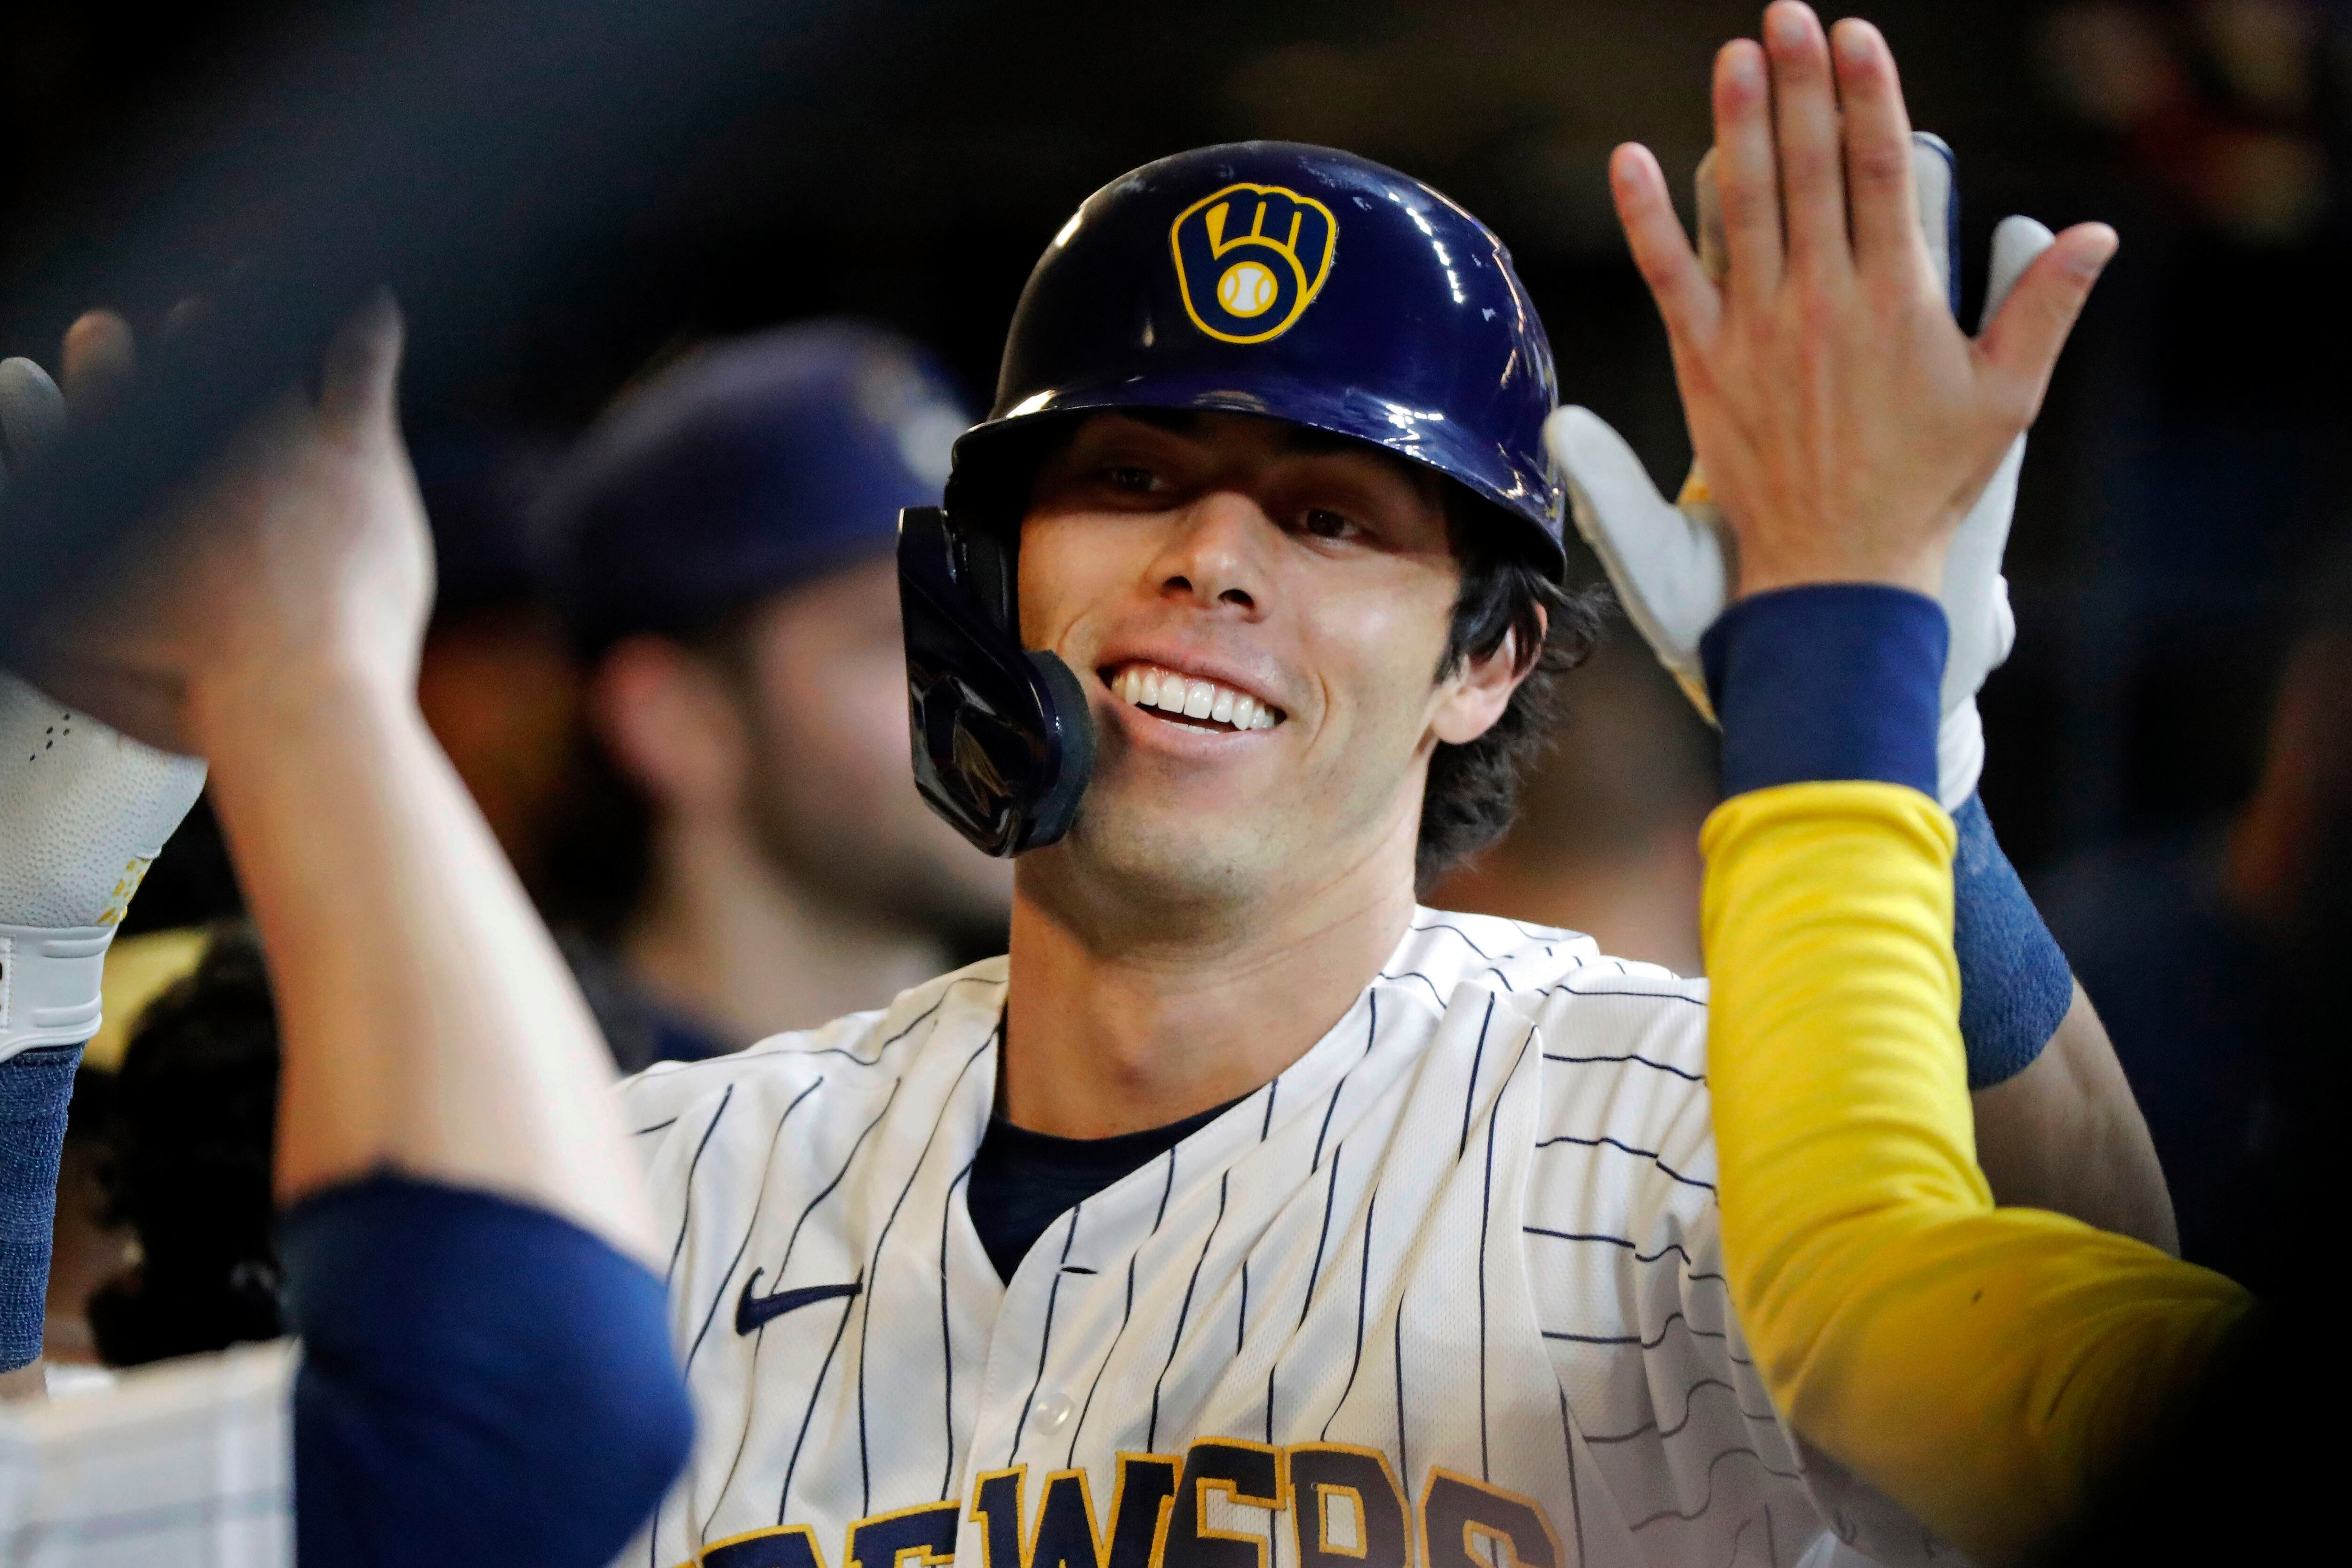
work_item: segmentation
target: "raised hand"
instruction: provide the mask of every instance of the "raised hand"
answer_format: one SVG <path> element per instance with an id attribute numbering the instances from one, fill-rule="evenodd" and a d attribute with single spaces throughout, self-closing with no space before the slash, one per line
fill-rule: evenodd
<path id="1" fill-rule="evenodd" d="M 299 686 L 360 683 L 394 693 L 410 693 L 431 591 L 430 543 L 396 419 L 394 391 L 402 336 L 397 310 L 384 298 L 358 311 L 327 348 L 316 397 L 291 391 L 257 418 L 185 496 L 174 514 L 150 524 L 109 581 L 80 596 L 37 639 L 46 657 L 31 674 L 57 697 L 93 711 L 143 741 L 207 754 L 227 732 L 265 721 L 271 703 Z M 120 319 L 96 314 L 79 322 L 68 340 L 68 392 L 115 386 L 131 373 L 131 344 Z"/>
<path id="2" fill-rule="evenodd" d="M 149 865 L 201 792 L 206 774 L 202 761 L 148 747 L 0 669 L 0 1062 L 27 1050 L 79 1044 L 99 1027 L 101 956 Z M 114 319 L 91 317 L 68 335 L 64 360 L 66 395 L 33 361 L 0 361 L 0 485 L 20 475 L 66 433 L 68 401 L 79 414 L 105 393 L 109 371 L 126 366 L 127 339 L 113 335 Z"/>
<path id="3" fill-rule="evenodd" d="M 1916 223 L 1909 126 L 1893 59 L 1877 29 L 1854 18 L 1839 23 L 1832 46 L 1809 5 L 1780 0 L 1765 12 L 1765 47 L 1736 39 L 1717 55 L 1714 96 L 1727 275 L 1718 287 L 1684 235 L 1654 156 L 1636 144 L 1620 148 L 1612 162 L 1612 190 L 1637 262 L 1665 320 L 1696 452 L 1737 546 L 1732 597 L 1811 581 L 1883 581 L 1937 595 L 1952 535 L 2036 413 L 2058 350 L 2116 239 L 2102 224 L 2068 229 L 2022 274 L 2007 301 L 1973 341 L 1955 324 Z"/>

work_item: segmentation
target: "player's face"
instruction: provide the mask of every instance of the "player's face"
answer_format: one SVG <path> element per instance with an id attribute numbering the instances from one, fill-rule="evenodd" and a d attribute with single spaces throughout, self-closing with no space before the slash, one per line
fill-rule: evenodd
<path id="1" fill-rule="evenodd" d="M 769 852 L 803 881 L 869 914 L 950 929 L 1001 927 L 1010 895 L 1010 869 L 973 849 L 923 805 L 908 775 L 905 665 L 895 562 L 885 557 L 773 598 L 753 617 L 745 649 L 753 774 L 751 807 Z"/>
<path id="2" fill-rule="evenodd" d="M 1096 770 L 1066 855 L 1146 882 L 1166 895 L 1230 901 L 1326 881 L 1376 856 L 1409 873 L 1428 757 L 1437 739 L 1467 740 L 1491 723 L 1500 701 L 1465 700 L 1465 681 L 1436 679 L 1459 583 L 1438 478 L 1376 450 L 1266 419 L 1221 414 L 1136 417 L 1092 415 L 1040 470 L 1022 534 L 1019 593 L 1024 642 L 1060 653 L 1088 692 L 1101 737 Z"/>

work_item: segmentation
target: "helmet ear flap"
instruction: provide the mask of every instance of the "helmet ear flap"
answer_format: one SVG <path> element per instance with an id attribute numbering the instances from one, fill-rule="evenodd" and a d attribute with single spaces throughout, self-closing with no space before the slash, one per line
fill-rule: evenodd
<path id="1" fill-rule="evenodd" d="M 961 524 L 941 508 L 918 507 L 902 512 L 898 552 L 906 652 L 912 758 L 918 789 L 929 806 L 985 853 L 1006 857 L 1057 841 L 1071 827 L 1091 771 L 1095 737 L 1089 705 L 1076 676 L 1055 653 L 1024 649 L 1018 635 L 1017 540 L 993 529 Z"/>

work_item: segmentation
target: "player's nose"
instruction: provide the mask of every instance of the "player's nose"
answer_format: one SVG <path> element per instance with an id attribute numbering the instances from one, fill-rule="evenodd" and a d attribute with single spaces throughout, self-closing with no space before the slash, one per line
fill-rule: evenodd
<path id="1" fill-rule="evenodd" d="M 1265 608 L 1268 583 L 1263 558 L 1265 538 L 1275 527 L 1255 499 L 1237 491 L 1220 490 L 1208 492 L 1176 514 L 1169 535 L 1150 570 L 1160 595 L 1188 597 L 1201 607 L 1255 616 Z"/>

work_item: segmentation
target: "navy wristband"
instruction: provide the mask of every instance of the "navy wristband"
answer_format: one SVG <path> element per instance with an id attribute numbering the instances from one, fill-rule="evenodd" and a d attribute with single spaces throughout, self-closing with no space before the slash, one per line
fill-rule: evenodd
<path id="1" fill-rule="evenodd" d="M 1726 796 L 1795 782 L 1868 779 L 1909 786 L 1935 799 L 1937 791 L 1936 745 L 1948 629 L 1939 604 L 1923 595 L 1886 585 L 1814 584 L 1759 594 L 1732 604 L 1703 638 L 1701 651 L 1710 695 L 1723 730 L 1722 773 Z"/>
<path id="2" fill-rule="evenodd" d="M 76 1045 L 27 1050 L 0 1063 L 0 1373 L 31 1364 L 41 1354 L 59 1165 L 74 1079 L 82 1052 Z"/>
<path id="3" fill-rule="evenodd" d="M 1959 1026 L 1966 1050 L 1969 1089 L 1983 1090 L 2012 1077 L 2037 1059 L 2071 1008 L 2074 986 L 2070 966 L 1995 838 L 1981 800 L 1973 794 L 1953 815 L 1958 839 L 1954 865 L 1955 946 L 1961 984 Z"/>

